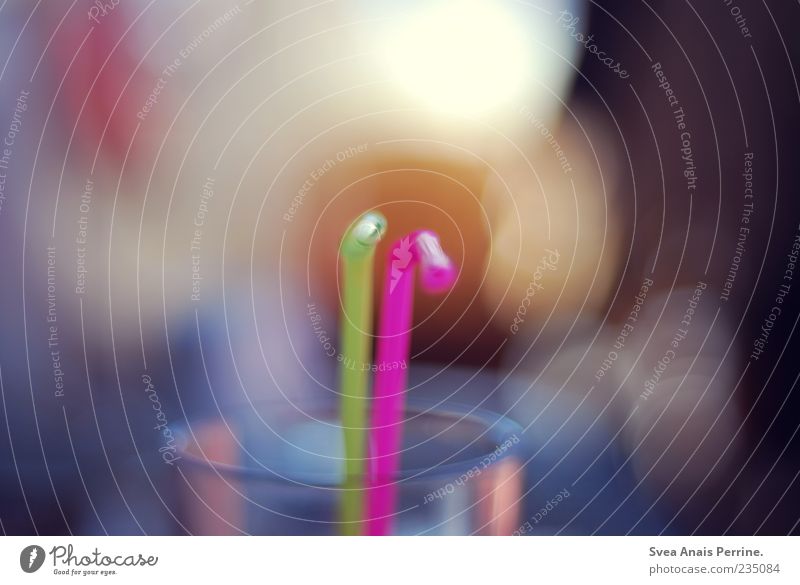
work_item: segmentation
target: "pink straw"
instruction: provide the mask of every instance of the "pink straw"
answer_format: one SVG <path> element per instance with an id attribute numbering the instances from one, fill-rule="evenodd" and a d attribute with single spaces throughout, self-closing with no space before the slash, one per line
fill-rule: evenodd
<path id="1" fill-rule="evenodd" d="M 374 396 L 369 444 L 369 487 L 367 495 L 366 535 L 387 535 L 391 528 L 391 518 L 396 506 L 396 486 L 394 482 L 398 472 L 401 452 L 404 397 L 406 389 L 412 319 L 415 264 L 420 263 L 422 283 L 427 292 L 442 292 L 453 286 L 457 273 L 455 266 L 441 248 L 437 234 L 422 229 L 396 242 L 389 256 L 381 309 L 376 356 L 377 369 L 373 385 Z"/>

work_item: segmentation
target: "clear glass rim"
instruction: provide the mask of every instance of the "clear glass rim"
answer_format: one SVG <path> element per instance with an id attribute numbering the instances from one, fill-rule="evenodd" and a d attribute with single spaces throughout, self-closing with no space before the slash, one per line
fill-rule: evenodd
<path id="1" fill-rule="evenodd" d="M 474 468 L 509 440 L 523 432 L 520 425 L 508 417 L 487 409 L 455 403 L 444 404 L 411 398 L 404 409 L 420 416 L 432 415 L 453 417 L 454 423 L 465 419 L 479 424 L 483 430 L 478 439 L 487 439 L 493 447 L 477 456 L 425 467 L 400 469 L 397 478 L 398 482 L 426 480 L 456 475 Z M 290 478 L 275 470 L 264 468 L 249 468 L 210 460 L 188 452 L 185 445 L 178 449 L 182 459 L 193 468 L 215 471 L 221 475 L 242 480 L 259 481 L 289 485 L 304 485 L 310 487 L 335 488 L 338 483 L 332 481 L 331 473 L 308 471 Z M 174 426 L 177 434 L 192 435 L 189 425 L 201 424 L 214 420 L 214 416 L 204 416 L 191 423 L 185 419 Z M 304 405 L 312 409 L 335 410 L 335 405 L 314 402 Z M 506 448 L 494 458 L 494 464 L 513 455 L 514 448 Z M 223 417 L 239 408 L 251 408 L 249 404 L 222 411 Z M 275 401 L 263 400 L 253 404 L 257 406 L 274 403 L 284 405 Z M 457 457 L 458 451 L 450 457 Z"/>

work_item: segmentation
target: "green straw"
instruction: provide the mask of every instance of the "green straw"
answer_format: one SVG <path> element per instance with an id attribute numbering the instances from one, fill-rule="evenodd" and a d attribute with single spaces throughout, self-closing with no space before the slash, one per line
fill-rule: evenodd
<path id="1" fill-rule="evenodd" d="M 342 241 L 340 251 L 342 263 L 342 313 L 340 319 L 340 341 L 342 358 L 339 366 L 341 402 L 341 422 L 344 434 L 345 462 L 345 475 L 340 508 L 341 532 L 345 535 L 361 535 L 364 506 L 364 483 L 366 456 L 367 402 L 369 397 L 369 378 L 372 355 L 371 344 L 373 312 L 373 267 L 375 247 L 385 232 L 387 224 L 385 217 L 378 212 L 368 212 L 359 218 L 347 231 Z"/>

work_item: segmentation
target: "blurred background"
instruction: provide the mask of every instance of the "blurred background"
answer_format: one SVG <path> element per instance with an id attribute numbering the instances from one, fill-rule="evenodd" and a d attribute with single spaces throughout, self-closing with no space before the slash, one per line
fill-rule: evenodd
<path id="1" fill-rule="evenodd" d="M 179 427 L 256 403 L 336 405 L 336 362 L 324 344 L 335 344 L 339 307 L 337 249 L 342 232 L 357 215 L 376 207 L 389 218 L 389 231 L 376 256 L 380 276 L 391 242 L 414 229 L 434 229 L 460 268 L 458 283 L 447 297 L 417 295 L 410 370 L 412 396 L 491 409 L 519 423 L 519 491 L 509 497 L 527 534 L 797 534 L 800 526 L 800 401 L 797 386 L 800 202 L 794 169 L 800 120 L 796 33 L 800 7 L 787 2 L 722 3 L 471 0 L 121 0 L 107 1 L 7 0 L 0 5 L 0 324 L 0 479 L 0 527 L 5 534 L 164 534 L 280 531 L 268 525 L 189 525 L 184 519 L 193 497 L 220 509 L 231 503 L 186 475 Z"/>

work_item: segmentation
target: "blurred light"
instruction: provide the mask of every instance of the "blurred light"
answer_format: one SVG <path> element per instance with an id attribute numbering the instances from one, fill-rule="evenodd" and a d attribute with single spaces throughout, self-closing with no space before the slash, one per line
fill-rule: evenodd
<path id="1" fill-rule="evenodd" d="M 425 9 L 407 19 L 393 31 L 389 31 L 382 53 L 395 80 L 410 92 L 435 109 L 465 114 L 477 113 L 518 97 L 527 84 L 532 66 L 532 47 L 527 37 L 530 33 L 499 3 L 485 0 L 450 0 Z"/>

